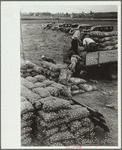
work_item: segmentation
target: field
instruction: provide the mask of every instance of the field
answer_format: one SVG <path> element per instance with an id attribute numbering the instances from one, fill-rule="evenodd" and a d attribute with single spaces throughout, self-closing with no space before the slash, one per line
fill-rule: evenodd
<path id="1" fill-rule="evenodd" d="M 63 54 L 69 50 L 70 46 L 71 37 L 69 35 L 59 31 L 46 30 L 42 30 L 42 27 L 44 23 L 44 20 L 23 20 L 22 23 L 22 29 L 23 45 L 23 49 L 21 52 L 21 57 L 23 57 L 26 59 L 28 59 L 34 63 L 40 66 L 40 64 L 41 56 L 44 55 L 48 57 L 52 58 L 58 63 L 62 63 L 63 61 Z M 97 77 L 98 82 L 99 81 L 96 85 L 98 89 L 98 91 L 91 92 L 80 95 L 75 96 L 74 98 L 75 98 L 87 105 L 95 109 L 98 109 L 105 117 L 105 119 L 110 130 L 110 132 L 108 133 L 103 131 L 102 129 L 98 128 L 95 130 L 97 140 L 91 145 L 96 146 L 117 146 L 118 144 L 118 107 L 117 105 L 118 101 L 117 96 L 118 92 L 117 87 L 117 81 L 109 81 L 101 77 Z M 114 21 L 107 21 L 103 22 L 98 21 L 90 23 L 89 21 L 89 24 L 100 24 L 110 25 L 114 25 L 115 31 L 117 28 L 117 23 Z M 115 108 L 108 108 L 104 105 L 108 104 L 113 103 L 111 102 L 115 102 Z M 88 144 L 86 143 L 86 145 L 90 145 Z"/>

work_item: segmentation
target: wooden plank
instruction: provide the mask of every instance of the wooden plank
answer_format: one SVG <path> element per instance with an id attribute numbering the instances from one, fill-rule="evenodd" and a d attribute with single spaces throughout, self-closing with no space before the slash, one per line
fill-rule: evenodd
<path id="1" fill-rule="evenodd" d="M 107 51 L 100 51 L 99 56 L 99 62 L 100 64 L 110 62 L 117 61 L 118 59 L 118 51 L 116 50 L 111 50 Z"/>
<path id="2" fill-rule="evenodd" d="M 90 65 L 88 66 L 93 65 L 99 64 L 98 63 L 98 52 L 94 52 L 86 54 L 86 65 Z"/>

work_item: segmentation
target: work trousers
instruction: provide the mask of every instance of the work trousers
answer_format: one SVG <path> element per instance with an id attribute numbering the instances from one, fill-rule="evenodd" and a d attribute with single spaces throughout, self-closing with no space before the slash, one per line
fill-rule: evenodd
<path id="1" fill-rule="evenodd" d="M 71 46 L 71 48 L 76 55 L 78 55 L 78 41 L 74 39 L 72 39 Z"/>
<path id="2" fill-rule="evenodd" d="M 96 43 L 92 42 L 88 45 L 88 49 L 87 52 L 92 52 L 96 51 Z"/>

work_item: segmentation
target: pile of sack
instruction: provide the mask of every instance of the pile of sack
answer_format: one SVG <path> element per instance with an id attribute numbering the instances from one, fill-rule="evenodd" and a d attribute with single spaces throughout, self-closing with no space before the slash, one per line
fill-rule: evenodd
<path id="1" fill-rule="evenodd" d="M 35 64 L 27 60 L 25 60 L 21 59 L 20 68 L 20 73 L 21 77 L 26 78 L 28 76 L 32 76 L 33 77 L 39 74 L 42 74 L 43 72 L 43 67 L 39 67 Z"/>
<path id="2" fill-rule="evenodd" d="M 45 61 L 41 61 L 41 65 L 43 68 L 43 75 L 44 75 L 51 80 L 52 80 L 57 82 L 58 80 L 59 75 L 60 73 L 60 69 L 58 65 L 57 64 L 53 64 L 53 63 Z"/>
<path id="3" fill-rule="evenodd" d="M 40 145 L 49 146 L 67 146 L 71 145 L 78 144 L 77 142 L 81 142 L 80 144 L 82 144 L 83 139 L 85 140 L 91 138 L 93 132 L 94 126 L 88 117 L 89 117 L 89 111 L 85 108 L 78 105 L 74 105 L 73 101 L 64 99 L 59 97 L 61 94 L 65 96 L 68 96 L 66 92 L 65 86 L 55 82 L 48 79 L 45 79 L 43 75 L 38 75 L 34 77 L 31 77 L 21 78 L 21 137 L 22 141 L 21 142 L 23 146 L 28 146 L 31 144 L 33 136 L 37 138 L 39 141 Z M 34 122 L 34 128 L 31 127 Z M 36 114 L 36 119 L 35 117 Z"/>
<path id="4" fill-rule="evenodd" d="M 34 120 L 36 116 L 35 115 L 35 110 L 32 104 L 28 101 L 27 100 L 26 98 L 21 96 L 21 145 L 24 146 L 29 146 L 31 144 L 33 136 L 33 132 L 32 132 Z"/>
<path id="5" fill-rule="evenodd" d="M 44 75 L 46 78 L 50 78 L 49 79 L 54 81 L 57 82 L 59 77 L 60 71 L 60 67 L 57 65 L 50 62 L 45 61 L 41 61 L 40 64 L 41 66 L 39 67 L 35 64 L 27 60 L 22 60 L 21 58 L 21 70 L 20 68 L 21 73 L 21 77 L 25 78 L 29 76 L 32 76 L 33 77 L 40 74 Z"/>
<path id="6" fill-rule="evenodd" d="M 63 96 L 71 98 L 71 94 L 66 86 L 63 85 L 59 83 L 57 83 L 48 79 L 43 80 L 41 79 L 45 76 L 41 75 L 38 75 L 34 77 L 28 76 L 28 77 L 24 79 L 25 78 L 21 78 L 21 96 L 25 97 L 27 100 L 33 104 L 38 100 L 38 99 L 47 97 L 52 96 L 57 96 L 57 97 L 62 95 Z"/>
<path id="7" fill-rule="evenodd" d="M 107 32 L 93 31 L 92 33 L 91 31 L 89 35 L 91 39 L 92 38 L 97 44 L 98 42 L 99 50 L 100 51 L 113 50 L 118 49 L 118 42 L 117 31 Z"/>
<path id="8" fill-rule="evenodd" d="M 94 85 L 90 85 L 85 83 L 87 82 L 83 79 L 74 77 L 71 77 L 69 80 L 70 85 L 71 83 L 71 93 L 72 95 L 81 94 L 87 92 L 93 91 L 97 90 L 97 87 Z"/>
<path id="9" fill-rule="evenodd" d="M 36 119 L 37 131 L 35 134 L 35 136 L 38 140 L 41 146 L 67 146 L 82 145 L 83 143 L 83 141 L 90 140 L 94 134 L 94 125 L 89 118 L 89 111 L 85 108 L 81 106 L 77 105 L 71 105 L 69 101 L 64 99 L 59 98 L 50 96 L 50 97 L 45 98 L 38 100 L 35 104 L 37 115 Z"/>
<path id="10" fill-rule="evenodd" d="M 36 128 L 32 130 L 32 124 L 35 119 L 34 107 L 35 108 L 37 109 L 41 107 L 38 103 L 40 99 L 47 98 L 51 96 L 53 96 L 57 97 L 61 95 L 68 97 L 69 95 L 66 87 L 65 86 L 50 80 L 45 78 L 43 75 L 37 75 L 34 77 L 29 76 L 25 78 L 21 78 L 21 142 L 23 146 L 28 146 L 31 144 L 32 138 L 32 131 L 35 132 Z"/>
<path id="11" fill-rule="evenodd" d="M 76 86 L 80 87 L 81 83 L 85 88 L 86 81 L 82 79 L 70 78 L 68 87 L 60 83 L 57 83 L 54 81 L 47 79 L 41 72 L 37 75 L 32 76 L 30 73 L 28 77 L 21 77 L 21 142 L 22 146 L 27 146 L 32 145 L 33 137 L 36 137 L 41 145 L 48 146 L 64 146 L 77 145 L 81 145 L 83 144 L 83 140 L 88 140 L 94 135 L 93 128 L 94 130 L 94 125 L 89 118 L 89 111 L 85 108 L 81 106 L 77 105 L 73 104 L 75 103 L 70 99 L 72 97 L 73 91 L 73 85 L 76 93 Z M 33 64 L 28 61 L 26 61 L 25 66 L 23 64 L 23 69 L 28 63 L 30 68 Z M 82 88 L 82 93 L 86 90 Z M 36 66 L 34 65 L 33 69 Z"/>
<path id="12" fill-rule="evenodd" d="M 78 94 L 83 94 L 83 93 L 97 90 L 97 87 L 94 85 L 90 85 L 86 83 L 86 80 L 79 78 L 75 77 L 71 77 L 72 74 L 70 70 L 66 68 L 67 69 L 63 69 L 62 68 L 61 73 L 59 77 L 59 83 L 64 84 L 62 85 L 67 85 L 67 90 L 68 88 L 69 94 L 70 92 L 72 96 Z"/>

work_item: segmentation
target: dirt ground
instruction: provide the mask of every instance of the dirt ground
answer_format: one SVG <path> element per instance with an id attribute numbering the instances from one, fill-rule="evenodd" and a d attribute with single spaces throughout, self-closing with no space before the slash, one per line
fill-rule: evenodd
<path id="1" fill-rule="evenodd" d="M 74 98 L 95 109 L 99 110 L 104 116 L 107 124 L 110 130 L 110 132 L 108 133 L 103 131 L 101 128 L 97 127 L 95 130 L 96 139 L 93 144 L 90 144 L 90 145 L 95 146 L 117 146 L 118 144 L 118 97 L 117 99 L 118 92 L 118 88 L 117 81 L 108 81 L 107 79 L 100 77 L 101 78 L 97 78 L 98 83 L 96 84 L 95 84 L 98 89 L 98 91 L 87 92 L 87 93 L 74 96 Z M 70 35 L 64 33 L 59 31 L 46 30 L 42 30 L 42 25 L 43 24 L 30 21 L 31 22 L 27 21 L 22 23 L 22 28 L 23 34 L 22 32 L 23 42 L 23 51 L 21 51 L 21 57 L 23 57 L 31 61 L 39 66 L 40 66 L 41 55 L 44 55 L 48 57 L 52 58 L 58 63 L 62 63 L 63 61 L 63 52 L 67 52 L 69 50 L 70 46 L 70 39 L 71 39 Z M 113 108 L 108 108 L 104 105 L 109 104 L 113 102 L 115 102 L 115 107 Z M 89 144 L 86 143 L 83 145 L 89 145 Z M 93 83 L 87 82 L 92 85 Z"/>

